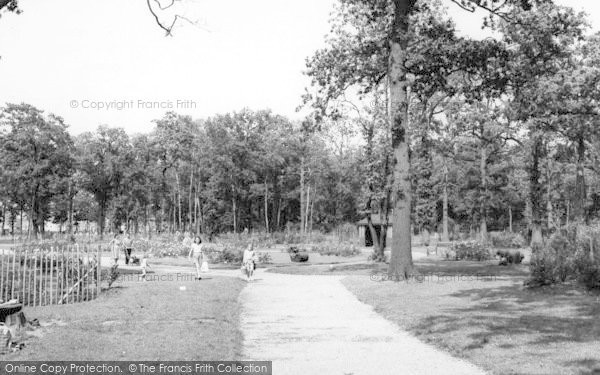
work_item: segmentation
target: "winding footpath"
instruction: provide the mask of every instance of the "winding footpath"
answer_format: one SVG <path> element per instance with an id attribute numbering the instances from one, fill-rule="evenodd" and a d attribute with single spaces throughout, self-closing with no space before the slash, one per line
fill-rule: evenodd
<path id="1" fill-rule="evenodd" d="M 244 336 L 244 355 L 247 360 L 273 360 L 273 374 L 292 375 L 296 374 L 359 375 L 447 374 L 466 375 L 482 375 L 484 371 L 465 361 L 455 358 L 420 341 L 374 312 L 370 306 L 362 303 L 342 285 L 340 276 L 303 276 L 269 273 L 259 270 L 255 281 L 246 287 L 239 298 L 243 306 L 242 329 Z"/>
<path id="2" fill-rule="evenodd" d="M 465 375 L 484 375 L 483 370 L 463 360 L 456 358 L 421 341 L 379 315 L 369 306 L 360 301 L 340 283 L 343 276 L 306 276 L 269 273 L 260 268 L 256 274 L 256 281 L 250 283 L 239 296 L 242 307 L 241 327 L 244 336 L 243 355 L 245 360 L 268 360 L 273 362 L 273 374 L 280 375 L 312 374 L 335 375 L 437 375 L 442 374 Z M 239 270 L 211 270 L 209 276 L 241 277 Z M 190 267 L 156 266 L 158 272 L 193 272 Z"/>

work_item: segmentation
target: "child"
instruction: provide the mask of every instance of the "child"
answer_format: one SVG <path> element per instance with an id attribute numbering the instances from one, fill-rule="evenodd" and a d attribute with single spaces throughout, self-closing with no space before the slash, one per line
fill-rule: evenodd
<path id="1" fill-rule="evenodd" d="M 140 264 L 140 266 L 142 270 L 142 281 L 147 281 L 146 277 L 147 273 L 147 268 L 151 268 L 148 263 L 148 254 L 145 252 L 144 251 Z"/>
<path id="2" fill-rule="evenodd" d="M 247 277 L 247 281 L 254 281 L 253 274 L 255 268 L 256 258 L 256 254 L 254 250 L 254 241 L 252 241 L 244 252 L 243 257 L 242 263 L 242 267 L 245 271 Z"/>
<path id="3" fill-rule="evenodd" d="M 111 250 L 113 261 L 114 259 L 114 265 L 117 265 L 118 263 L 120 248 L 121 247 L 120 240 L 117 233 L 115 233 L 113 238 L 110 243 Z"/>
<path id="4" fill-rule="evenodd" d="M 202 264 L 204 260 L 203 247 L 201 238 L 198 236 L 196 236 L 191 246 L 189 254 L 189 258 L 193 260 L 195 264 L 197 275 L 196 280 L 202 280 L 201 273 L 202 269 Z"/>

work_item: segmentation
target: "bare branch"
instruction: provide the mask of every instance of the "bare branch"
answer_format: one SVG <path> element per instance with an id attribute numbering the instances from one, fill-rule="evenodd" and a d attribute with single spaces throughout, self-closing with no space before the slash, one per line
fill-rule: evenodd
<path id="1" fill-rule="evenodd" d="M 155 19 L 155 21 L 161 29 L 163 29 L 166 33 L 166 35 L 171 35 L 172 29 L 174 23 L 169 27 L 165 26 L 160 20 L 158 16 L 155 12 L 151 5 L 151 4 L 150 0 L 147 0 L 147 5 L 150 12 L 153 16 Z"/>
<path id="2" fill-rule="evenodd" d="M 165 10 L 173 6 L 174 5 L 176 0 L 171 0 L 171 3 L 163 7 L 160 1 L 158 0 L 154 0 L 155 3 L 159 6 L 160 10 Z"/>
<path id="3" fill-rule="evenodd" d="M 475 12 L 475 8 L 474 7 L 470 8 L 463 5 L 461 1 L 457 0 L 451 0 L 452 2 L 456 4 L 461 8 L 464 10 L 468 11 L 472 13 Z"/>
<path id="4" fill-rule="evenodd" d="M 173 17 L 173 20 L 170 25 L 168 25 L 161 21 L 158 15 L 152 6 L 151 0 L 148 0 L 147 1 L 147 5 L 150 12 L 154 18 L 156 23 L 159 27 L 165 31 L 167 36 L 172 36 L 173 31 L 175 26 L 179 20 L 187 22 L 205 31 L 209 32 L 211 31 L 207 29 L 198 25 L 198 22 L 193 21 L 186 17 L 181 15 L 177 14 Z M 156 4 L 161 11 L 171 8 L 178 0 L 171 0 L 168 4 L 163 6 L 159 0 L 152 0 Z M 1 2 L 6 0 L 0 0 Z"/>

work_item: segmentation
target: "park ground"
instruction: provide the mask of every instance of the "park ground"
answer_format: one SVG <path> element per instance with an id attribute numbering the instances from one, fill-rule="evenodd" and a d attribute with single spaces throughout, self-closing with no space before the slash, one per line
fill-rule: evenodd
<path id="1" fill-rule="evenodd" d="M 226 277 L 212 277 L 198 282 L 182 272 L 180 280 L 139 282 L 136 277 L 125 278 L 93 301 L 69 305 L 26 308 L 27 319 L 37 318 L 42 326 L 31 333 L 36 335 L 28 339 L 24 350 L 6 356 L 5 360 L 196 360 L 200 357 L 227 360 L 237 359 L 241 354 L 240 307 L 237 302 L 238 296 L 245 283 L 239 279 Z"/>
<path id="2" fill-rule="evenodd" d="M 251 333 L 239 323 L 248 317 L 248 306 L 243 305 L 253 294 L 252 309 L 268 308 L 277 303 L 266 297 L 276 293 L 270 275 L 283 278 L 293 295 L 295 286 L 305 286 L 301 303 L 308 306 L 318 298 L 318 280 L 329 280 L 334 291 L 338 283 L 356 303 L 369 308 L 378 316 L 442 353 L 466 360 L 484 371 L 497 374 L 600 374 L 600 296 L 573 284 L 529 290 L 523 284 L 528 274 L 528 264 L 503 267 L 494 262 L 447 261 L 425 255 L 423 249 L 415 248 L 415 265 L 420 276 L 403 282 L 387 281 L 385 277 L 386 265 L 366 262 L 367 253 L 351 258 L 313 256 L 309 265 L 290 264 L 279 250 L 271 250 L 274 262 L 258 281 L 247 284 L 237 277 L 236 266 L 213 267 L 211 278 L 200 282 L 121 283 L 95 301 L 68 306 L 57 306 L 27 309 L 28 318 L 38 318 L 44 326 L 29 340 L 25 350 L 11 355 L 6 359 L 171 359 L 225 359 L 254 358 L 251 352 L 262 353 L 260 348 L 249 341 Z M 192 271 L 191 265 L 182 259 L 156 259 L 157 272 Z M 308 347 L 325 338 L 308 328 L 315 336 L 306 338 Z M 253 321 L 267 333 L 281 326 Z M 295 337 L 281 337 L 281 343 L 296 341 Z M 325 312 L 335 318 L 335 313 L 328 305 Z M 371 345 L 377 345 L 366 336 L 362 340 Z M 295 315 L 282 313 L 282 321 Z M 364 322 L 359 322 L 361 329 L 369 331 Z M 277 334 L 286 335 L 280 328 Z"/>

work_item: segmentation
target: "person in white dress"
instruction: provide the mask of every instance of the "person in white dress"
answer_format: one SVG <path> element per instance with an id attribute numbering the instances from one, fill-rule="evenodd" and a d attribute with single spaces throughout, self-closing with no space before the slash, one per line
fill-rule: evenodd
<path id="1" fill-rule="evenodd" d="M 247 277 L 247 281 L 253 281 L 254 278 L 253 274 L 256 267 L 257 256 L 254 247 L 254 241 L 252 241 L 245 250 L 243 254 L 242 265 L 242 269 L 244 270 Z"/>
<path id="2" fill-rule="evenodd" d="M 196 280 L 201 280 L 202 263 L 204 262 L 204 257 L 202 241 L 200 237 L 196 236 L 193 243 L 191 245 L 189 254 L 189 258 L 193 260 L 196 268 L 197 275 Z"/>

